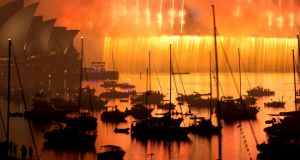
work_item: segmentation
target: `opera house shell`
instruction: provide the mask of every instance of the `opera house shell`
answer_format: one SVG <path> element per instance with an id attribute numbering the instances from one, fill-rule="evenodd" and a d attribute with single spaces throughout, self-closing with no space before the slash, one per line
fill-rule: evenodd
<path id="1" fill-rule="evenodd" d="M 44 20 L 42 16 L 34 16 L 36 10 L 39 4 L 37 3 L 24 7 L 24 0 L 15 0 L 0 7 L 0 68 L 1 74 L 4 75 L 7 73 L 8 47 L 8 39 L 12 39 L 12 44 L 13 52 L 20 67 L 22 78 L 32 78 L 32 73 L 38 78 L 42 79 L 51 75 L 55 75 L 58 77 L 64 74 L 74 72 L 78 72 L 79 66 L 79 54 L 73 46 L 73 40 L 79 31 L 77 30 L 67 30 L 66 27 L 61 27 L 55 26 L 56 19 Z"/>
<path id="2" fill-rule="evenodd" d="M 54 26 L 56 19 L 44 20 L 42 16 L 33 16 L 38 6 L 38 3 L 36 3 L 26 7 L 24 7 L 24 0 L 16 0 L 0 7 L 0 56 L 2 59 L 7 57 L 8 49 L 8 38 L 11 38 L 13 45 L 13 50 L 16 55 L 18 60 L 26 61 L 25 59 L 33 61 L 38 58 L 42 65 L 46 63 L 41 61 L 41 59 L 47 59 L 47 63 L 51 63 L 51 58 L 60 59 L 65 59 L 64 56 L 73 57 L 78 57 L 78 52 L 74 49 L 73 45 L 73 41 L 74 37 L 78 34 L 79 30 L 68 30 L 64 27 L 60 27 Z M 60 56 L 60 58 L 56 57 Z"/>

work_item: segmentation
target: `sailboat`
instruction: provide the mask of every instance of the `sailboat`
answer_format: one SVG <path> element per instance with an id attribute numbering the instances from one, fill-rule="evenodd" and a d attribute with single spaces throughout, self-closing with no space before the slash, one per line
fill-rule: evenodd
<path id="1" fill-rule="evenodd" d="M 155 109 L 147 107 L 147 103 L 146 105 L 142 103 L 138 103 L 138 104 L 133 105 L 131 109 L 126 111 L 128 112 L 127 113 L 133 117 L 133 118 L 138 119 L 144 119 L 150 117 L 152 112 Z"/>
<path id="2" fill-rule="evenodd" d="M 125 155 L 125 152 L 121 147 L 113 145 L 104 145 L 106 146 L 101 146 L 100 153 L 97 153 L 97 160 L 123 160 L 123 156 Z"/>
<path id="3" fill-rule="evenodd" d="M 169 111 L 161 117 L 150 117 L 146 119 L 132 123 L 131 128 L 131 135 L 134 137 L 142 139 L 176 139 L 176 140 L 189 138 L 187 136 L 190 131 L 190 127 L 181 127 L 180 125 L 184 119 L 180 118 L 176 119 L 172 118 L 171 109 L 169 105 Z M 172 60 L 171 56 L 172 48 L 170 44 L 170 105 L 172 102 L 172 96 L 171 92 L 172 84 Z"/>
<path id="4" fill-rule="evenodd" d="M 127 113 L 119 110 L 117 105 L 115 106 L 106 106 L 107 108 L 106 110 L 102 112 L 100 116 L 102 121 L 105 122 L 116 122 L 114 123 L 122 122 L 126 122 L 126 119 L 125 119 L 128 115 Z M 111 108 L 111 110 L 108 109 Z"/>
<path id="5" fill-rule="evenodd" d="M 247 92 L 249 96 L 258 97 L 269 96 L 273 96 L 275 95 L 275 91 L 269 90 L 271 89 L 264 88 L 260 86 L 258 86 L 256 87 L 251 89 L 247 91 Z"/>
<path id="6" fill-rule="evenodd" d="M 130 90 L 136 86 L 133 86 L 128 83 L 118 83 L 117 81 L 111 80 L 107 80 L 100 86 L 107 88 L 107 90 L 99 95 L 99 97 L 106 99 L 113 99 L 124 98 L 128 99 L 130 95 L 132 95 L 136 94 L 136 90 Z M 114 71 L 114 60 L 113 51 L 112 53 L 113 69 Z M 126 89 L 126 91 L 123 91 L 117 90 L 117 88 Z"/>
<path id="7" fill-rule="evenodd" d="M 212 102 L 214 107 L 216 104 L 216 99 L 214 98 L 211 100 L 208 96 L 210 96 L 209 92 L 208 94 L 202 94 L 197 92 L 193 92 L 195 93 L 188 95 L 184 96 L 186 95 L 181 95 L 177 97 L 177 101 L 182 102 L 187 102 L 189 106 L 194 107 L 210 107 L 210 104 L 212 100 Z M 204 98 L 205 97 L 207 98 Z"/>
<path id="8" fill-rule="evenodd" d="M 59 95 L 58 95 L 55 97 L 50 99 L 50 103 L 54 105 L 57 109 L 63 110 L 69 113 L 74 113 L 79 112 L 79 108 L 78 108 L 76 103 L 72 101 L 68 101 L 64 99 L 64 98 Z"/>
<path id="9" fill-rule="evenodd" d="M 256 119 L 256 116 L 259 110 L 259 108 L 254 105 L 251 104 L 253 103 L 245 103 L 243 98 L 241 89 L 242 87 L 241 73 L 240 56 L 240 52 L 238 49 L 239 61 L 239 74 L 240 84 L 239 89 L 240 87 L 239 94 L 240 96 L 238 100 L 232 99 L 224 99 L 221 101 L 220 112 L 220 118 L 224 119 L 225 122 L 232 123 L 237 121 L 242 120 Z"/>
<path id="10" fill-rule="evenodd" d="M 52 129 L 54 130 L 45 133 L 44 136 L 45 141 L 44 146 L 47 147 L 56 149 L 71 150 L 77 150 L 82 151 L 89 150 L 94 151 L 95 149 L 95 141 L 97 136 L 95 132 L 95 131 L 88 132 L 77 128 L 65 126 L 60 126 L 56 129 Z"/>
<path id="11" fill-rule="evenodd" d="M 222 127 L 220 126 L 214 126 L 212 123 L 213 102 L 212 93 L 212 79 L 211 75 L 212 69 L 212 62 L 211 53 L 210 56 L 210 95 L 209 101 L 210 99 L 209 107 L 210 105 L 210 115 L 209 119 L 207 119 L 201 118 L 200 121 L 197 119 L 196 118 L 194 124 L 189 128 L 191 128 L 191 132 L 197 133 L 197 134 L 210 136 L 216 134 L 220 134 L 221 132 Z"/>
<path id="12" fill-rule="evenodd" d="M 103 84 L 100 85 L 101 87 L 106 88 L 118 88 L 130 90 L 135 88 L 135 85 L 133 85 L 129 83 L 125 82 L 126 83 L 121 83 L 119 82 L 120 78 L 119 76 L 118 79 L 113 80 L 111 79 L 104 80 Z M 115 71 L 115 67 L 114 52 L 112 52 L 112 70 Z"/>
<path id="13" fill-rule="evenodd" d="M 2 142 L 0 142 L 0 158 L 10 159 L 11 158 L 9 152 L 11 152 L 10 149 L 10 145 L 12 145 L 12 142 L 10 140 L 10 106 L 11 88 L 11 81 L 10 83 L 11 75 L 11 48 L 12 46 L 10 38 L 9 40 L 9 53 L 8 58 L 9 56 L 8 65 L 8 81 L 7 98 L 7 127 L 5 131 L 5 125 L 4 127 L 3 125 L 6 136 L 6 141 Z"/>
<path id="14" fill-rule="evenodd" d="M 8 40 L 9 43 L 8 46 L 9 53 L 8 51 L 8 79 L 7 98 L 7 126 L 6 131 L 4 124 L 3 119 L 2 120 L 3 126 L 6 136 L 6 141 L 2 142 L 0 142 L 0 159 L 5 159 L 9 160 L 14 159 L 18 159 L 17 156 L 18 155 L 13 155 L 13 146 L 16 146 L 16 144 L 10 140 L 10 112 L 11 92 L 11 62 L 12 50 L 13 50 L 12 46 L 12 42 L 10 38 Z M 16 58 L 15 53 L 13 58 L 14 58 L 17 74 L 18 80 L 20 87 L 20 89 L 24 105 L 25 111 L 27 111 L 26 99 L 25 96 L 22 83 L 21 81 L 20 74 Z M 30 120 L 28 120 L 28 123 L 31 136 L 35 151 L 36 151 L 37 160 L 39 160 L 39 154 L 37 150 L 36 143 L 33 132 L 32 127 Z M 2 116 L 2 114 L 1 113 L 1 118 L 4 118 Z"/>
<path id="15" fill-rule="evenodd" d="M 151 54 L 149 51 L 148 64 L 147 78 L 146 83 L 150 82 L 149 83 L 149 88 L 148 90 L 148 85 L 146 85 L 146 91 L 139 94 L 133 95 L 131 98 L 131 103 L 134 104 L 138 103 L 149 104 L 153 104 L 157 105 L 162 103 L 165 96 L 164 94 L 159 91 L 156 91 L 152 90 L 151 85 Z"/>
<path id="16" fill-rule="evenodd" d="M 48 147 L 58 149 L 62 149 L 81 150 L 79 151 L 88 150 L 93 150 L 95 149 L 96 131 L 94 130 L 97 126 L 97 118 L 96 118 L 88 112 L 80 112 L 78 116 L 68 119 L 66 125 L 60 125 L 56 126 L 56 128 L 50 131 L 48 131 L 44 134 L 44 138 L 46 141 L 44 144 L 45 147 Z M 78 108 L 80 108 L 81 92 L 82 73 L 80 75 L 80 80 L 79 99 Z M 83 52 L 83 36 L 81 39 L 82 46 L 81 55 L 82 53 L 81 60 L 81 72 L 82 72 Z"/>
<path id="17" fill-rule="evenodd" d="M 114 88 L 112 87 L 118 88 L 116 87 L 123 89 L 134 89 L 135 87 L 135 85 L 125 82 L 126 83 L 120 83 L 115 80 L 105 80 L 100 86 L 104 88 Z"/>
<path id="18" fill-rule="evenodd" d="M 112 89 L 110 89 L 107 91 L 100 94 L 99 97 L 106 99 L 112 99 L 125 98 L 129 98 L 130 95 L 133 95 L 137 93 L 134 91 L 127 91 L 125 92 L 116 90 L 114 86 Z"/>
<path id="19" fill-rule="evenodd" d="M 36 120 L 52 121 L 53 120 L 65 120 L 66 118 L 67 111 L 61 109 L 57 109 L 54 105 L 49 102 L 46 95 L 42 92 L 38 93 L 37 92 L 33 100 L 32 109 L 24 112 L 24 117 L 29 119 Z"/>
<path id="20" fill-rule="evenodd" d="M 271 120 L 271 125 L 263 130 L 268 134 L 268 143 L 264 142 L 257 145 L 257 149 L 260 153 L 258 154 L 257 158 L 262 159 L 299 159 L 299 155 L 300 145 L 299 141 L 300 129 L 300 114 L 295 101 L 295 111 L 287 112 L 282 112 L 277 116 L 283 116 L 284 118 L 278 120 L 280 121 Z M 294 49 L 293 52 L 293 62 L 294 80 L 294 84 L 295 100 L 296 98 L 296 79 L 295 70 Z"/>
<path id="21" fill-rule="evenodd" d="M 276 101 L 272 101 L 272 100 L 268 102 L 265 102 L 264 105 L 266 107 L 283 108 L 284 108 L 286 103 L 287 102 L 285 102 L 282 100 Z"/>
<path id="22" fill-rule="evenodd" d="M 149 52 L 149 62 L 147 70 L 146 90 L 145 98 L 145 102 L 138 102 L 134 104 L 133 105 L 130 110 L 127 111 L 128 113 L 129 114 L 136 119 L 145 119 L 152 116 L 151 115 L 151 114 L 154 109 L 152 108 L 150 108 L 149 97 L 150 95 L 153 102 L 153 100 L 155 96 L 151 90 L 151 75 L 150 73 L 151 69 L 151 65 L 150 61 L 151 57 L 151 52 Z M 156 94 L 159 96 L 162 94 Z M 149 86 L 149 91 L 148 89 Z M 160 99 L 162 98 L 157 98 Z M 149 84 L 148 82 L 149 80 Z"/>
<path id="23" fill-rule="evenodd" d="M 80 129 L 88 130 L 92 129 L 96 129 L 97 125 L 97 118 L 92 115 L 88 110 L 82 111 L 79 110 L 79 114 L 72 118 L 67 119 L 67 125 L 72 127 L 76 127 Z M 80 110 L 82 103 L 81 105 L 82 95 L 82 73 L 81 74 L 80 72 L 79 91 L 78 103 L 78 107 Z M 93 113 L 93 104 L 91 92 L 91 90 L 88 86 L 87 92 L 88 92 L 89 103 L 89 107 L 90 105 Z M 83 43 L 84 39 L 82 36 L 81 41 L 82 42 L 81 45 L 82 45 L 81 50 L 81 64 L 80 68 L 81 72 L 82 72 L 83 62 L 84 57 L 83 50 Z"/>
<path id="24" fill-rule="evenodd" d="M 101 113 L 100 117 L 103 122 L 114 122 L 112 123 L 126 122 L 126 119 L 125 119 L 128 115 L 127 113 L 119 110 L 117 105 L 115 106 L 106 106 L 104 111 Z M 117 91 L 113 88 L 114 89 L 110 91 L 105 94 L 100 94 L 100 97 L 106 96 L 110 96 L 108 97 L 104 97 L 107 98 L 114 98 L 112 99 L 119 98 L 127 98 L 128 95 L 129 97 L 129 93 L 121 92 Z M 114 69 L 114 57 L 113 59 L 113 71 Z"/>
<path id="25" fill-rule="evenodd" d="M 296 88 L 295 97 L 296 97 L 295 100 L 296 103 L 300 103 L 300 96 L 299 98 L 300 94 L 300 90 L 297 90 L 296 86 L 294 87 Z M 297 70 L 295 71 L 297 71 L 297 75 L 299 76 L 297 76 L 299 81 L 300 77 L 300 69 L 299 65 L 300 67 L 300 62 L 298 58 L 298 64 L 296 64 L 297 68 L 296 66 Z M 298 48 L 298 52 L 300 58 L 300 38 L 298 33 L 297 36 Z"/>
<path id="26" fill-rule="evenodd" d="M 135 95 L 131 97 L 131 103 L 135 104 L 136 103 L 141 103 L 139 102 L 145 103 L 146 95 L 148 98 L 148 102 L 146 103 L 151 104 L 161 104 L 161 101 L 162 103 L 164 97 L 166 96 L 164 95 L 159 91 L 154 91 L 148 90 L 150 91 L 143 92 L 140 94 Z"/>
<path id="27" fill-rule="evenodd" d="M 79 106 L 93 106 L 93 109 L 97 110 L 101 110 L 105 108 L 105 104 L 106 105 L 108 101 L 106 100 L 102 100 L 101 97 L 95 95 L 96 90 L 88 85 L 84 87 L 83 87 L 76 92 L 81 92 L 81 96 L 75 96 L 75 104 L 76 102 L 78 106 L 79 102 L 81 105 Z M 80 101 L 79 99 L 80 97 Z"/>

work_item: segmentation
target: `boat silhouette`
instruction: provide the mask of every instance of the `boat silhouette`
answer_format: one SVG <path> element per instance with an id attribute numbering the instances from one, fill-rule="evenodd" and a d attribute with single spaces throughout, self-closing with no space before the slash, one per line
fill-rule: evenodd
<path id="1" fill-rule="evenodd" d="M 108 101 L 100 99 L 102 98 L 100 97 L 95 95 L 95 91 L 96 92 L 94 88 L 90 88 L 90 86 L 86 86 L 83 88 L 81 88 L 81 97 L 77 96 L 75 96 L 75 101 L 74 101 L 76 104 L 80 103 L 80 106 L 84 107 L 93 106 L 93 109 L 97 110 L 101 110 L 105 108 L 105 104 L 106 105 Z M 80 102 L 79 103 L 79 98 L 81 98 Z"/>
<path id="2" fill-rule="evenodd" d="M 147 97 L 147 104 L 160 104 L 163 100 L 165 96 L 166 95 L 163 95 L 160 91 L 156 91 L 148 90 L 148 91 L 140 93 L 134 94 L 130 99 L 132 104 L 138 103 L 141 102 L 145 104 L 146 102 L 146 95 Z"/>
<path id="3" fill-rule="evenodd" d="M 107 91 L 100 94 L 99 97 L 106 99 L 112 99 L 125 98 L 129 98 L 129 96 L 134 94 L 137 92 L 133 91 L 128 91 L 126 92 L 118 91 L 114 88 L 112 89 L 111 89 Z"/>
<path id="4" fill-rule="evenodd" d="M 135 87 L 134 85 L 127 83 L 121 83 L 117 81 L 113 80 L 106 80 L 99 86 L 106 88 L 118 88 L 116 87 L 123 89 L 134 89 Z"/>
<path id="5" fill-rule="evenodd" d="M 266 124 L 270 124 L 272 125 L 267 127 L 263 130 L 268 134 L 268 141 L 263 143 L 257 144 L 256 149 L 260 152 L 257 157 L 259 159 L 299 159 L 300 142 L 299 144 L 300 131 L 299 127 L 300 125 L 300 111 L 298 110 L 296 101 L 294 101 L 295 105 L 295 111 L 281 112 L 277 115 L 271 115 L 277 117 L 277 121 L 275 117 L 270 120 L 266 121 Z M 293 60 L 294 82 L 294 91 L 295 95 L 294 99 L 296 100 L 297 96 L 296 91 L 297 93 L 296 86 L 295 59 L 294 50 L 292 50 L 293 56 Z M 297 35 L 298 41 L 299 43 L 299 35 Z"/>
<path id="6" fill-rule="evenodd" d="M 83 72 L 86 72 L 87 75 L 89 80 L 107 80 L 105 79 L 117 80 L 119 77 L 119 72 L 117 71 L 111 70 L 113 71 L 107 71 L 105 68 L 105 62 L 94 61 L 91 65 L 93 66 L 90 68 L 82 68 Z M 87 80 L 87 77 L 85 77 L 84 80 Z"/>
<path id="7" fill-rule="evenodd" d="M 270 90 L 271 89 L 266 89 L 260 86 L 258 86 L 256 87 L 251 89 L 247 91 L 248 95 L 250 96 L 257 97 L 270 96 L 274 96 L 275 94 L 275 92 Z"/>
<path id="8" fill-rule="evenodd" d="M 78 112 L 79 110 L 78 106 L 77 108 L 78 105 L 74 102 L 70 101 L 66 101 L 66 100 L 58 96 L 50 99 L 50 103 L 54 105 L 55 107 L 55 108 L 66 111 L 66 112 L 71 113 Z"/>
<path id="9" fill-rule="evenodd" d="M 97 136 L 95 132 L 96 131 L 89 132 L 77 128 L 61 126 L 61 127 L 52 130 L 45 133 L 44 136 L 45 141 L 44 146 L 49 148 L 58 149 L 69 150 L 73 150 L 86 151 L 84 150 L 94 151 L 95 149 L 95 141 Z"/>
<path id="10" fill-rule="evenodd" d="M 111 110 L 108 110 L 108 109 L 102 112 L 100 116 L 102 121 L 105 122 L 126 122 L 126 119 L 125 118 L 129 115 L 124 112 L 120 111 L 117 107 L 118 106 L 113 106 L 115 107 L 108 107 L 106 108 L 111 108 Z"/>
<path id="11" fill-rule="evenodd" d="M 125 154 L 125 152 L 121 147 L 113 145 L 104 145 L 106 146 L 101 146 L 100 151 L 101 152 L 97 153 L 97 159 L 100 160 L 123 160 L 123 158 Z"/>
<path id="12" fill-rule="evenodd" d="M 220 118 L 224 120 L 225 122 L 230 123 L 235 122 L 241 120 L 245 120 L 254 119 L 258 118 L 256 116 L 259 111 L 259 109 L 258 107 L 245 104 L 242 100 L 228 99 L 222 99 L 220 102 Z"/>
<path id="13" fill-rule="evenodd" d="M 280 101 L 271 101 L 269 102 L 265 102 L 264 105 L 266 107 L 272 107 L 281 108 L 285 107 L 286 102 Z"/>
<path id="14" fill-rule="evenodd" d="M 115 128 L 114 131 L 114 133 L 122 133 L 129 134 L 129 132 L 130 128 Z"/>
<path id="15" fill-rule="evenodd" d="M 63 110 L 55 108 L 55 106 L 50 103 L 47 99 L 46 95 L 42 92 L 38 93 L 37 92 L 33 100 L 32 109 L 24 112 L 24 117 L 29 119 L 38 120 L 44 120 L 48 121 L 57 120 L 62 120 L 66 119 L 66 116 L 67 112 Z"/>
<path id="16" fill-rule="evenodd" d="M 227 123 L 233 123 L 237 121 L 244 120 L 256 119 L 257 117 L 256 116 L 260 109 L 256 106 L 254 102 L 253 95 L 249 95 L 245 97 L 242 96 L 242 83 L 241 66 L 241 62 L 240 51 L 238 48 L 239 66 L 239 98 L 234 100 L 232 96 L 224 97 L 222 97 L 220 103 L 220 111 L 219 115 L 221 119 L 222 119 Z"/>
<path id="17" fill-rule="evenodd" d="M 138 103 L 138 104 L 133 105 L 130 110 L 127 110 L 124 112 L 136 119 L 144 119 L 150 117 L 153 110 L 152 108 L 148 108 L 147 106 L 142 103 Z"/>

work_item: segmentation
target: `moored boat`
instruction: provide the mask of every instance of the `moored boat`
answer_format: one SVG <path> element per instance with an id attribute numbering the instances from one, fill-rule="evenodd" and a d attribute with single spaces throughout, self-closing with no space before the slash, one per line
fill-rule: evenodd
<path id="1" fill-rule="evenodd" d="M 106 146 L 101 146 L 100 151 L 101 152 L 97 153 L 97 159 L 100 160 L 123 160 L 123 158 L 125 154 L 125 152 L 121 147 L 113 145 L 104 145 Z"/>

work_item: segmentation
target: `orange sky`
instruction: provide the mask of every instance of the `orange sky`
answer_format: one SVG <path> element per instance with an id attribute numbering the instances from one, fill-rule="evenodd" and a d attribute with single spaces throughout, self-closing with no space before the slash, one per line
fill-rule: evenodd
<path id="1" fill-rule="evenodd" d="M 211 7 L 212 1 L 216 6 L 217 24 L 218 30 L 221 35 L 228 35 L 286 37 L 294 36 L 298 30 L 300 25 L 299 0 L 184 0 L 184 24 L 181 31 L 181 19 L 180 14 L 183 0 L 25 0 L 26 5 L 36 2 L 40 2 L 36 15 L 43 15 L 46 19 L 53 18 L 57 18 L 57 25 L 63 25 L 70 29 L 81 29 L 78 37 L 82 36 L 86 37 L 86 47 L 89 54 L 98 55 L 100 59 L 103 46 L 103 39 L 105 35 L 116 36 L 130 36 L 149 35 L 172 34 L 184 34 L 203 35 L 212 34 L 212 20 Z M 173 16 L 174 24 L 172 28 L 170 24 L 171 16 L 170 12 L 174 5 L 174 14 Z M 162 11 L 162 27 L 160 28 L 158 22 L 158 14 Z M 149 10 L 149 25 L 147 22 L 147 7 Z"/>

